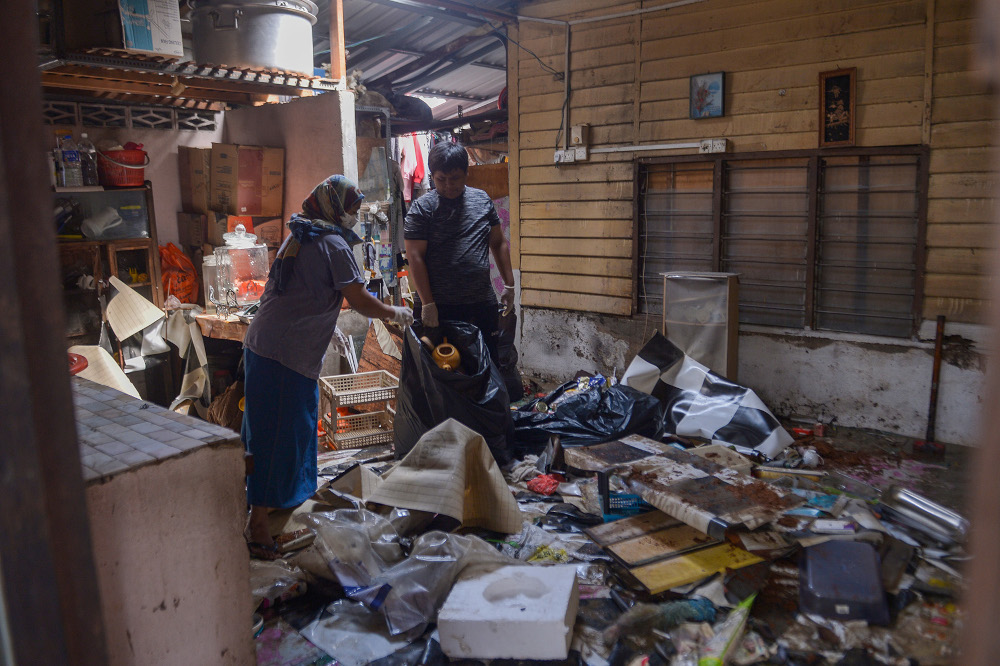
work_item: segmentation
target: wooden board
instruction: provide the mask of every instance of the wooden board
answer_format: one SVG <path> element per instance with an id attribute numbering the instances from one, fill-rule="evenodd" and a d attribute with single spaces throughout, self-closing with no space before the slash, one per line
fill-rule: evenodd
<path id="1" fill-rule="evenodd" d="M 681 522 L 657 510 L 653 510 L 639 515 L 602 524 L 585 530 L 586 534 L 599 545 L 607 546 L 671 527 L 681 525 Z"/>
<path id="2" fill-rule="evenodd" d="M 738 569 L 764 561 L 759 557 L 730 544 L 722 544 L 698 550 L 669 559 L 631 569 L 630 573 L 652 594 L 658 594 L 674 588 L 701 580 L 716 573 Z"/>
<path id="3" fill-rule="evenodd" d="M 245 336 L 248 326 L 233 315 L 227 319 L 223 319 L 214 314 L 200 314 L 195 317 L 203 336 L 218 339 L 224 339 L 242 342 Z"/>
<path id="4" fill-rule="evenodd" d="M 620 465 L 637 461 L 665 450 L 666 446 L 649 439 L 649 445 L 634 446 L 620 441 L 614 441 L 590 446 L 567 448 L 564 453 L 566 463 L 573 468 L 584 471 L 602 471 Z"/>
<path id="5" fill-rule="evenodd" d="M 508 196 L 509 192 L 508 175 L 508 163 L 499 163 L 497 164 L 490 164 L 470 166 L 468 172 L 467 185 L 486 191 L 490 198 L 494 200 Z"/>
<path id="6" fill-rule="evenodd" d="M 608 546 L 607 550 L 628 567 L 636 567 L 673 557 L 696 550 L 716 545 L 720 542 L 689 526 L 682 524 L 630 539 Z"/>
<path id="7" fill-rule="evenodd" d="M 992 207 L 997 178 L 991 146 L 996 145 L 997 125 L 985 79 L 976 71 L 973 2 L 929 4 L 921 0 L 720 0 L 572 27 L 570 124 L 591 122 L 591 146 L 672 143 L 725 135 L 732 153 L 817 148 L 817 73 L 843 67 L 846 56 L 858 70 L 856 145 L 865 147 L 931 144 L 925 309 L 952 311 L 957 321 L 978 317 L 983 308 L 981 288 L 987 273 L 984 251 L 994 247 Z M 562 117 L 563 86 L 529 54 L 515 48 L 512 58 L 521 69 L 515 88 L 520 107 L 517 147 L 521 179 L 517 192 L 523 222 L 519 262 L 525 274 L 524 305 L 629 314 L 632 243 L 626 243 L 633 218 L 632 164 L 636 158 L 694 154 L 693 149 L 592 155 L 589 163 L 554 167 L 551 162 Z M 689 76 L 717 70 L 726 71 L 726 117 L 696 121 L 688 118 Z M 611 0 L 552 0 L 529 4 L 524 12 L 562 19 L 613 13 L 626 7 Z M 562 70 L 565 31 L 561 26 L 524 23 L 520 39 L 556 70 Z M 607 283 L 572 278 L 586 275 L 620 278 Z"/>

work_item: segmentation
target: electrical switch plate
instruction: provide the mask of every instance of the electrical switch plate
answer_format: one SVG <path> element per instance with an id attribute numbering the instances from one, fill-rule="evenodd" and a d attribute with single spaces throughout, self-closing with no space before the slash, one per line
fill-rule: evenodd
<path id="1" fill-rule="evenodd" d="M 576 158 L 576 149 L 572 148 L 564 150 L 556 150 L 554 154 L 554 163 L 561 164 L 574 162 Z"/>
<path id="2" fill-rule="evenodd" d="M 587 146 L 579 146 L 575 148 L 575 161 L 584 161 L 588 160 L 588 150 Z"/>
<path id="3" fill-rule="evenodd" d="M 719 139 L 704 139 L 699 142 L 699 153 L 718 153 L 727 152 L 728 148 L 728 140 L 724 138 Z"/>

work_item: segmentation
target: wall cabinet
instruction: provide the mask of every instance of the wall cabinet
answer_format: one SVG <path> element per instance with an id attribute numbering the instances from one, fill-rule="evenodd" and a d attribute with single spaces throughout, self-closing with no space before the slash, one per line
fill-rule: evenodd
<path id="1" fill-rule="evenodd" d="M 54 193 L 55 210 L 63 216 L 59 234 L 59 250 L 68 339 L 71 344 L 95 344 L 99 338 L 102 314 L 99 298 L 103 294 L 109 302 L 115 292 L 109 281 L 110 276 L 115 276 L 159 307 L 163 307 L 159 253 L 153 211 L 151 185 L 147 182 L 145 186 L 136 188 L 87 189 L 78 191 L 61 188 Z M 103 224 L 86 224 L 86 220 L 110 220 Z M 81 231 L 81 226 L 89 232 L 89 237 Z"/>

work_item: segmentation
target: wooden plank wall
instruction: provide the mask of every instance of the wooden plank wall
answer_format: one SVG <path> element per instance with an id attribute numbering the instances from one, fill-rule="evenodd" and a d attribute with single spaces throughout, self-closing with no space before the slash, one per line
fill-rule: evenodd
<path id="1" fill-rule="evenodd" d="M 989 220 L 996 177 L 990 166 L 993 124 L 990 98 L 973 68 L 974 0 L 708 0 L 674 9 L 574 26 L 572 32 L 570 124 L 590 123 L 592 145 L 680 142 L 727 136 L 733 153 L 818 148 L 818 72 L 857 66 L 857 144 L 861 146 L 931 144 L 925 317 L 944 312 L 956 321 L 980 321 L 986 275 L 984 252 L 991 243 Z M 518 235 L 523 305 L 626 315 L 633 313 L 634 153 L 594 154 L 589 162 L 555 167 L 552 160 L 562 119 L 563 83 L 530 54 L 511 45 L 508 55 L 513 133 L 517 138 L 512 154 L 512 227 Z M 552 0 L 524 4 L 520 14 L 567 20 L 653 6 L 661 1 Z M 688 120 L 689 75 L 722 70 L 726 72 L 726 116 L 718 119 Z M 565 27 L 521 20 L 515 37 L 547 66 L 561 73 L 564 66 Z M 669 155 L 671 151 L 643 152 L 642 156 Z"/>

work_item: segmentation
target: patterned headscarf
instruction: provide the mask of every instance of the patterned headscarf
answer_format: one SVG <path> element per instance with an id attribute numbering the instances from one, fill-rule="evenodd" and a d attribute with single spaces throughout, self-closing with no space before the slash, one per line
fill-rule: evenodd
<path id="1" fill-rule="evenodd" d="M 270 271 L 270 279 L 276 281 L 276 288 L 279 293 L 283 291 L 292 275 L 295 259 L 302 245 L 307 244 L 324 234 L 335 233 L 341 236 L 352 246 L 363 241 L 354 232 L 341 226 L 347 216 L 346 212 L 364 199 L 364 195 L 353 182 L 341 175 L 333 175 L 315 187 L 310 195 L 302 202 L 302 212 L 294 214 L 288 223 L 291 236 L 281 248 Z"/>

